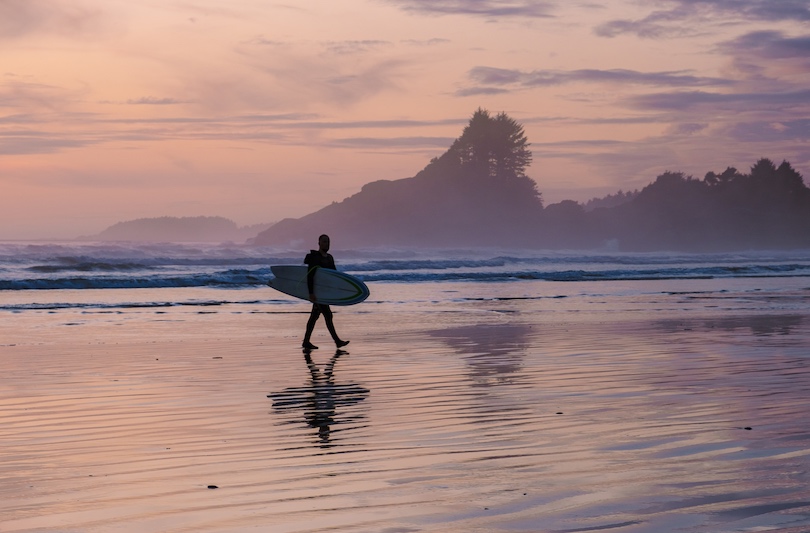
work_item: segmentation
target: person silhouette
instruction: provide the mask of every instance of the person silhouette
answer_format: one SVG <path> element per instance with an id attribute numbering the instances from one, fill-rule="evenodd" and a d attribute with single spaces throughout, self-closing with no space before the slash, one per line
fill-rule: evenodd
<path id="1" fill-rule="evenodd" d="M 307 280 L 309 299 L 313 304 L 309 319 L 306 326 L 306 330 L 302 345 L 303 350 L 319 349 L 311 341 L 311 337 L 319 317 L 323 315 L 328 330 L 337 347 L 341 348 L 349 344 L 349 340 L 341 340 L 336 332 L 333 320 L 333 314 L 329 305 L 318 303 L 314 290 L 314 281 L 315 273 L 318 268 L 327 268 L 336 270 L 334 259 L 332 255 L 328 253 L 330 248 L 330 239 L 328 235 L 324 234 L 318 238 L 318 250 L 311 250 L 304 259 L 304 263 L 308 266 Z"/>

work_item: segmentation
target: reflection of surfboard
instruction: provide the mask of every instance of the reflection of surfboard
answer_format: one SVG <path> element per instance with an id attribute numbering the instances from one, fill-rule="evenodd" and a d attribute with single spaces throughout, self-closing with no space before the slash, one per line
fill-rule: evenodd
<path id="1" fill-rule="evenodd" d="M 322 404 L 331 408 L 353 405 L 363 400 L 368 396 L 370 391 L 357 384 L 343 384 L 321 383 L 306 387 L 298 387 L 288 388 L 281 392 L 268 394 L 267 397 L 273 400 L 273 407 L 281 410 L 299 407 L 309 407 Z"/>
<path id="2" fill-rule="evenodd" d="M 317 267 L 314 279 L 314 293 L 318 303 L 329 305 L 350 305 L 362 302 L 368 297 L 370 293 L 368 288 L 364 282 L 353 276 L 335 270 Z M 281 292 L 300 299 L 309 300 L 309 293 L 307 283 L 308 266 L 283 265 L 281 266 L 271 266 L 271 270 L 275 277 L 268 282 L 269 286 Z"/>

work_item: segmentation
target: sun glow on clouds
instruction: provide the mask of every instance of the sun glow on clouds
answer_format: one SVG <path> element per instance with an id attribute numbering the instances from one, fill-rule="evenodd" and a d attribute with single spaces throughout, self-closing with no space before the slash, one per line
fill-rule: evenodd
<path id="1" fill-rule="evenodd" d="M 565 199 L 579 200 L 643 186 L 665 169 L 698 174 L 732 165 L 745 168 L 759 156 L 788 160 L 805 175 L 810 167 L 810 150 L 807 146 L 810 2 L 751 0 L 613 2 L 606 4 L 521 0 L 362 0 L 268 3 L 259 0 L 131 3 L 118 0 L 0 0 L 0 176 L 4 192 L 0 201 L 0 238 L 67 237 L 96 232 L 119 220 L 149 216 L 222 215 L 245 225 L 303 215 L 355 193 L 368 181 L 412 176 L 448 147 L 477 107 L 504 111 L 524 125 L 535 155 L 530 173 L 548 203 Z"/>

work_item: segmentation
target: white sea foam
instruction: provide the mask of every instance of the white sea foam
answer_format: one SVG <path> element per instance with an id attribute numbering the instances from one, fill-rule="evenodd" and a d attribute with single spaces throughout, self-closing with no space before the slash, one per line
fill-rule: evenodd
<path id="1" fill-rule="evenodd" d="M 553 282 L 609 282 L 633 280 L 720 279 L 745 278 L 810 277 L 810 251 L 699 254 L 661 253 L 545 252 L 523 250 L 373 250 L 336 251 L 339 269 L 357 276 L 369 283 L 411 283 L 456 282 L 510 283 L 530 280 Z M 272 276 L 269 266 L 277 264 L 301 264 L 303 253 L 263 247 L 228 245 L 110 243 L 0 243 L 0 291 L 115 289 L 209 288 L 232 289 L 263 288 Z"/>

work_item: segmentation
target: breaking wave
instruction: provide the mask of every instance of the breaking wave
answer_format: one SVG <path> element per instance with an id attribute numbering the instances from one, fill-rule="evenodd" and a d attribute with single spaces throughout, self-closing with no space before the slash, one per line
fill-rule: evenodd
<path id="1" fill-rule="evenodd" d="M 425 283 L 442 281 L 503 282 L 531 280 L 563 282 L 774 277 L 810 276 L 810 251 L 709 254 L 541 252 L 524 251 L 506 254 L 494 252 L 470 251 L 379 250 L 355 251 L 336 254 L 339 269 L 357 276 L 367 282 L 398 282 Z M 49 244 L 0 243 L 0 290 L 105 289 L 204 287 L 247 288 L 265 285 L 272 276 L 269 266 L 279 264 L 300 264 L 303 254 L 250 246 L 220 245 L 71 243 Z"/>

